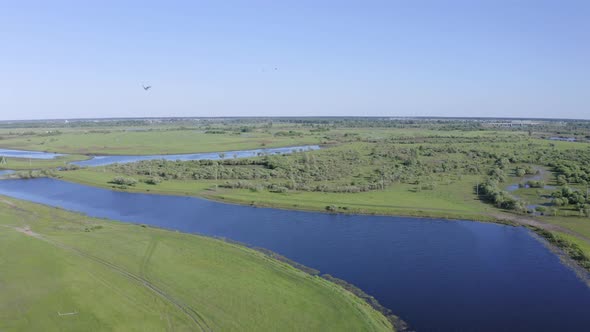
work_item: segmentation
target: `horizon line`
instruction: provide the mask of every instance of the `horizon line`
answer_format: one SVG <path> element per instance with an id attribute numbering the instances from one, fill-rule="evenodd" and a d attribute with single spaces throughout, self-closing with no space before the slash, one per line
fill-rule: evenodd
<path id="1" fill-rule="evenodd" d="M 10 119 L 0 120 L 0 122 L 31 122 L 54 121 L 78 121 L 101 120 L 142 120 L 165 119 L 274 119 L 319 119 L 323 118 L 332 119 L 380 119 L 387 118 L 403 120 L 417 119 L 419 120 L 438 119 L 461 120 L 525 120 L 548 121 L 590 121 L 590 118 L 586 119 L 578 118 L 553 118 L 531 117 L 480 117 L 458 116 L 399 116 L 391 115 L 377 116 L 355 115 L 337 115 L 323 116 L 319 115 L 311 116 L 298 116 L 294 115 L 274 116 L 231 116 L 156 116 L 134 117 L 87 117 L 65 118 L 43 118 L 21 119 Z"/>

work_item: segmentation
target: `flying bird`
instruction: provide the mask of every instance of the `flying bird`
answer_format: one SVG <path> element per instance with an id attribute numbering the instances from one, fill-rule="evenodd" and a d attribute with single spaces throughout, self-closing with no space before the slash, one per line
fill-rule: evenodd
<path id="1" fill-rule="evenodd" d="M 150 85 L 146 86 L 142 84 L 143 89 L 146 91 L 150 89 L 152 87 Z"/>

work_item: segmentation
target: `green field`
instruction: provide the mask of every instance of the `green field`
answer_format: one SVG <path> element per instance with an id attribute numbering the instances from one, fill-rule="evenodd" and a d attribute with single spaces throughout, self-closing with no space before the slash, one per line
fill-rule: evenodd
<path id="1" fill-rule="evenodd" d="M 171 330 L 182 331 L 212 330 L 233 331 L 343 331 L 383 331 L 393 329 L 387 319 L 348 291 L 317 276 L 312 276 L 251 249 L 210 238 L 91 218 L 57 209 L 0 197 L 0 331 L 91 331 L 100 330 L 123 331 Z"/>
<path id="2" fill-rule="evenodd" d="M 201 130 L 193 130 L 116 131 L 108 131 L 101 133 L 82 131 L 65 132 L 55 136 L 41 136 L 37 135 L 17 136 L 6 135 L 0 142 L 2 148 L 42 151 L 76 154 L 138 155 L 153 154 L 175 154 L 205 152 L 216 152 L 313 144 L 318 144 L 322 141 L 319 135 L 292 136 L 285 136 L 275 135 L 278 130 L 268 131 L 242 132 L 230 132 L 222 134 L 208 134 Z"/>
<path id="3" fill-rule="evenodd" d="M 65 155 L 52 159 L 42 159 L 10 158 L 6 158 L 6 163 L 1 165 L 0 164 L 0 169 L 25 170 L 38 169 L 53 168 L 57 168 L 66 166 L 70 162 L 75 161 L 79 161 L 88 159 L 89 157 L 81 155 Z"/>
<path id="4" fill-rule="evenodd" d="M 352 194 L 344 193 L 298 192 L 275 193 L 266 191 L 257 192 L 244 189 L 228 189 L 215 186 L 219 181 L 207 180 L 191 181 L 169 180 L 156 185 L 151 185 L 140 181 L 135 186 L 129 186 L 122 190 L 134 192 L 141 192 L 159 194 L 199 196 L 216 200 L 241 204 L 250 205 L 325 212 L 327 206 L 334 205 L 338 209 L 333 212 L 350 213 L 396 215 L 449 218 L 455 219 L 494 220 L 485 213 L 493 209 L 474 197 L 471 188 L 476 182 L 476 177 L 465 177 L 462 181 L 444 186 L 435 191 L 414 191 L 414 186 L 403 184 L 393 186 L 382 191 L 375 191 Z M 112 189 L 119 190 L 119 186 L 109 183 L 118 174 L 101 167 L 56 173 L 63 180 Z"/>

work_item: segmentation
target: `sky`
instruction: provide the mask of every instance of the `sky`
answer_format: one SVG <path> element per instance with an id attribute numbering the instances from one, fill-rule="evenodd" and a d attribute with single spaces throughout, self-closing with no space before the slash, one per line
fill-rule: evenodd
<path id="1" fill-rule="evenodd" d="M 64 118 L 193 116 L 450 116 L 561 118 L 590 119 L 590 1 L 545 0 L 333 1 L 148 1 L 59 1 L 0 0 L 0 120 Z M 142 84 L 153 86 L 145 92 Z"/>

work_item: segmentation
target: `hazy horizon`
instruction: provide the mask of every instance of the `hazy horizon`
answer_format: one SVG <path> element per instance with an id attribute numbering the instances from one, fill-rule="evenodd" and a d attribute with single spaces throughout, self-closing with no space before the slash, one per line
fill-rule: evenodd
<path id="1" fill-rule="evenodd" d="M 419 120 L 442 119 L 446 119 L 451 120 L 456 119 L 463 120 L 510 120 L 555 121 L 590 121 L 590 119 L 576 118 L 561 118 L 523 117 L 489 117 L 483 116 L 479 117 L 459 116 L 395 116 L 347 115 L 333 115 L 301 116 L 291 115 L 269 116 L 246 115 L 236 116 L 227 115 L 229 116 L 150 116 L 108 117 L 81 117 L 59 118 L 42 118 L 20 119 L 15 118 L 11 119 L 0 119 L 0 122 L 16 122 L 39 121 L 77 121 L 100 120 L 131 120 L 154 119 L 242 119 L 255 119 L 259 118 L 263 119 L 304 118 L 316 119 L 327 118 L 381 118 L 404 119 L 411 120 L 415 119 Z"/>
<path id="2" fill-rule="evenodd" d="M 0 73 L 0 120 L 70 119 L 75 118 L 335 116 L 434 117 L 454 117 L 590 119 L 588 95 L 590 88 L 590 1 L 529 1 L 515 2 L 506 1 L 395 2 L 373 1 L 356 4 L 344 1 L 308 2 L 235 1 L 231 3 L 181 1 L 169 4 L 146 1 L 106 1 L 99 4 L 83 4 L 72 1 L 18 1 L 0 4 Z M 145 91 L 141 84 L 151 85 L 152 89 Z"/>

